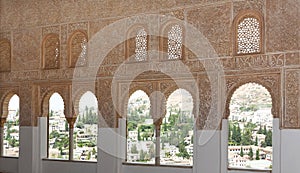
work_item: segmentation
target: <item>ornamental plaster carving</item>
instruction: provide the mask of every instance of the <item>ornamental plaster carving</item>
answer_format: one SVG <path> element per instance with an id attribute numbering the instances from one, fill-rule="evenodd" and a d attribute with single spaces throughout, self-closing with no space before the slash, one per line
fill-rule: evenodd
<path id="1" fill-rule="evenodd" d="M 0 63 L 1 61 L 0 66 L 0 72 L 10 72 L 11 70 L 11 45 L 9 40 L 5 39 L 0 39 Z"/>
<path id="2" fill-rule="evenodd" d="M 73 68 L 76 66 L 86 66 L 87 64 L 87 45 L 88 39 L 86 31 L 79 31 L 79 30 L 73 32 L 69 39 L 68 52 L 68 66 L 72 68 Z M 77 26 L 76 24 L 74 27 Z"/>
<path id="3" fill-rule="evenodd" d="M 51 34 L 46 35 L 43 41 L 42 52 L 42 68 L 45 69 L 56 69 L 60 67 L 60 43 L 59 36 L 60 35 L 51 33 Z"/>
<path id="4" fill-rule="evenodd" d="M 300 126 L 299 118 L 300 118 L 299 106 L 300 102 L 300 79 L 300 74 L 299 70 L 287 70 L 285 76 L 286 80 L 285 85 L 285 112 L 283 120 L 284 126 L 287 128 L 299 128 Z"/>
<path id="5" fill-rule="evenodd" d="M 60 35 L 60 26 L 49 26 L 47 27 L 43 27 L 42 30 L 42 36 L 44 37 L 50 34 L 55 34 Z"/>
<path id="6" fill-rule="evenodd" d="M 33 113 L 32 104 L 34 97 L 33 99 L 32 88 L 32 84 L 29 82 L 24 83 L 19 87 L 20 107 L 20 126 L 31 126 L 35 125 L 35 122 L 36 120 Z"/>

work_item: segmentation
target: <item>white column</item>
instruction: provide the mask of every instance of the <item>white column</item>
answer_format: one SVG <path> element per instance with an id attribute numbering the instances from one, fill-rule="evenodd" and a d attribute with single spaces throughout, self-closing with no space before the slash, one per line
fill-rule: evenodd
<path id="1" fill-rule="evenodd" d="M 4 150 L 3 145 L 4 139 L 3 141 L 4 137 L 4 125 L 6 121 L 6 118 L 1 118 L 0 121 L 0 136 L 1 134 L 0 139 L 0 156 L 3 156 L 4 151 L 2 150 Z"/>
<path id="2" fill-rule="evenodd" d="M 227 173 L 228 171 L 228 121 L 227 119 L 223 119 L 222 122 L 221 139 L 221 173 Z"/>
<path id="3" fill-rule="evenodd" d="M 220 130 L 197 130 L 196 135 L 198 136 L 194 139 L 198 140 L 194 144 L 194 164 L 193 173 L 220 173 L 221 171 L 220 166 L 221 168 L 221 138 L 221 134 Z"/>
<path id="4" fill-rule="evenodd" d="M 39 159 L 40 161 L 39 154 L 39 136 L 38 131 L 39 131 L 38 127 L 26 126 L 21 126 L 20 129 L 20 143 L 19 162 L 19 173 L 40 173 L 39 170 Z"/>
<path id="5" fill-rule="evenodd" d="M 272 140 L 273 154 L 272 173 L 280 173 L 281 157 L 280 150 L 281 152 L 281 137 L 280 122 L 279 118 L 274 118 L 273 121 L 273 133 Z"/>
<path id="6" fill-rule="evenodd" d="M 39 138 L 39 161 L 39 170 L 38 172 L 42 173 L 42 159 L 47 158 L 48 144 L 48 126 L 48 121 L 47 117 L 41 117 L 39 118 L 38 119 Z"/>
<path id="7" fill-rule="evenodd" d="M 119 173 L 117 172 L 121 169 L 118 168 L 118 163 L 120 163 L 121 157 L 118 152 L 118 137 L 120 137 L 118 133 L 119 130 L 116 128 L 98 128 L 98 138 L 97 142 L 98 150 L 97 156 L 98 160 L 97 167 L 97 173 Z"/>

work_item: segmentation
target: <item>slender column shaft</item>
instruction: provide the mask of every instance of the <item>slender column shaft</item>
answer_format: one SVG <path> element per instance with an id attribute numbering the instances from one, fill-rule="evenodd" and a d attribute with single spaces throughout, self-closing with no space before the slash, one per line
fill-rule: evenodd
<path id="1" fill-rule="evenodd" d="M 2 125 L 0 128 L 0 136 L 1 134 L 0 139 L 0 156 L 3 156 L 3 151 L 4 153 L 3 149 L 4 150 L 3 144 L 4 134 L 4 128 Z"/>
<path id="2" fill-rule="evenodd" d="M 73 156 L 74 144 L 74 135 L 73 137 L 74 131 L 74 125 L 76 121 L 76 117 L 68 117 L 66 118 L 69 125 L 69 160 L 73 160 Z"/>
<path id="3" fill-rule="evenodd" d="M 69 160 L 73 160 L 73 156 L 74 144 L 74 138 L 73 134 L 74 130 L 74 127 L 70 127 L 69 130 Z"/>
<path id="4" fill-rule="evenodd" d="M 160 165 L 160 125 L 156 125 L 155 128 L 155 134 L 156 138 L 155 149 L 156 153 L 155 151 L 155 165 Z"/>

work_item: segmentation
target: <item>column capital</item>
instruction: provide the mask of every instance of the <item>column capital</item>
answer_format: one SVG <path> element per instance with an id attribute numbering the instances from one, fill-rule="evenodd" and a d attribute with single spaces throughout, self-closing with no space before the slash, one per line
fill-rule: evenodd
<path id="1" fill-rule="evenodd" d="M 76 121 L 77 117 L 66 117 L 66 119 L 69 124 L 71 129 L 75 128 L 74 127 L 74 125 Z"/>
<path id="2" fill-rule="evenodd" d="M 0 122 L 0 126 L 1 128 L 5 126 L 4 125 L 6 121 L 7 117 L 1 117 Z"/>

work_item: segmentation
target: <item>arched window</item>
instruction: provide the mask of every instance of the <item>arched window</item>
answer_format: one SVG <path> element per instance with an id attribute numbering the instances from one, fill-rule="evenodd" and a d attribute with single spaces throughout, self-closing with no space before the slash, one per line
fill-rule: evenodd
<path id="1" fill-rule="evenodd" d="M 234 93 L 231 99 L 230 106 L 230 115 L 228 119 L 229 132 L 228 133 L 228 164 L 229 168 L 265 169 L 271 169 L 273 157 L 272 142 L 273 120 L 271 112 L 272 104 L 272 100 L 270 94 L 267 89 L 260 85 L 253 83 L 248 83 L 238 88 Z"/>
<path id="2" fill-rule="evenodd" d="M 53 93 L 49 100 L 49 106 L 48 127 L 48 157 L 54 159 L 69 159 L 69 126 L 64 114 L 64 102 L 62 98 L 58 93 Z"/>
<path id="3" fill-rule="evenodd" d="M 7 156 L 18 157 L 19 155 L 19 98 L 17 95 L 13 95 L 10 100 L 8 104 L 8 114 L 6 119 L 6 123 L 4 125 L 4 134 L 3 139 L 4 137 L 3 144 L 3 156 Z"/>
<path id="4" fill-rule="evenodd" d="M 237 55 L 242 54 L 246 54 L 261 53 L 262 51 L 262 23 L 260 17 L 257 15 L 246 14 L 248 15 L 238 16 L 235 23 L 236 37 L 235 43 L 236 45 L 236 53 Z"/>
<path id="5" fill-rule="evenodd" d="M 177 25 L 172 26 L 170 30 L 168 32 L 168 59 L 181 59 L 182 55 L 182 43 L 183 39 L 182 32 L 183 34 L 182 28 L 181 26 L 176 24 Z"/>
<path id="6" fill-rule="evenodd" d="M 76 31 L 71 37 L 69 43 L 69 67 L 81 66 L 85 66 L 87 63 L 87 44 L 88 40 L 87 36 L 84 32 L 78 31 Z"/>
<path id="7" fill-rule="evenodd" d="M 167 112 L 162 122 L 161 126 L 160 135 L 161 139 L 160 164 L 173 165 L 193 165 L 193 128 L 194 124 L 193 105 L 193 99 L 190 93 L 183 89 L 178 89 L 169 96 L 167 103 Z"/>
<path id="8" fill-rule="evenodd" d="M 42 63 L 42 68 L 47 69 L 54 69 L 59 68 L 60 64 L 60 44 L 59 35 L 55 34 L 50 34 L 46 36 L 43 42 L 42 52 L 43 56 Z"/>
<path id="9" fill-rule="evenodd" d="M 138 30 L 137 33 L 135 40 L 136 42 L 135 55 L 136 53 L 135 57 L 136 61 L 143 61 L 147 60 L 147 33 L 143 27 L 142 29 Z"/>
<path id="10" fill-rule="evenodd" d="M 127 126 L 127 162 L 134 163 L 154 163 L 155 153 L 155 146 L 154 129 L 153 120 L 150 114 L 150 102 L 149 98 L 145 92 L 138 90 L 131 95 L 128 102 Z"/>
<path id="11" fill-rule="evenodd" d="M 9 72 L 11 69 L 11 46 L 9 41 L 5 39 L 0 39 L 0 63 L 1 61 L 0 66 L 0 72 Z"/>
<path id="12" fill-rule="evenodd" d="M 74 160 L 76 160 L 97 161 L 97 149 L 98 119 L 98 104 L 97 99 L 93 93 L 89 91 L 85 93 L 84 93 L 80 99 L 79 102 L 79 114 L 76 121 L 74 128 L 74 145 L 75 143 L 74 152 Z"/>

